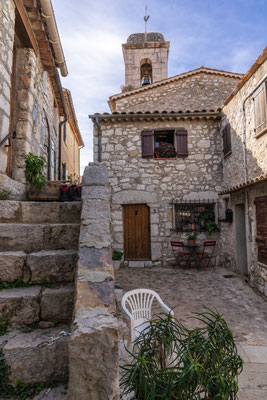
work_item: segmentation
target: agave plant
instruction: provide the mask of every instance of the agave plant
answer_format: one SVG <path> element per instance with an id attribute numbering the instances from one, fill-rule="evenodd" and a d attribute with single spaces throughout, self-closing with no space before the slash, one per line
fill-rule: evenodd
<path id="1" fill-rule="evenodd" d="M 194 318 L 200 321 L 201 327 L 194 329 L 188 329 L 177 321 L 172 315 L 161 314 L 149 322 L 151 328 L 142 334 L 134 343 L 131 355 L 131 363 L 123 366 L 123 372 L 121 382 L 123 394 L 132 394 L 134 400 L 235 400 L 238 392 L 238 375 L 242 372 L 243 362 L 238 354 L 232 332 L 223 318 L 218 312 L 208 309 L 204 312 L 195 314 Z"/>

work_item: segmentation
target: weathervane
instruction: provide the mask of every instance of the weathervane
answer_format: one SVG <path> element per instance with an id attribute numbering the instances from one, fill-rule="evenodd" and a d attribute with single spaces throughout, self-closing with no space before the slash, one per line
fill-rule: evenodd
<path id="1" fill-rule="evenodd" d="M 145 35 L 147 32 L 147 22 L 150 17 L 151 16 L 147 15 L 147 5 L 145 7 L 145 13 L 146 15 L 144 16 L 145 26 Z"/>

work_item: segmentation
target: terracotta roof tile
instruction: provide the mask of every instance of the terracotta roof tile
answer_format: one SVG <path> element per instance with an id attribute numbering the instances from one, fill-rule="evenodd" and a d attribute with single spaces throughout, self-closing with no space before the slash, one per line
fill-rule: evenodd
<path id="1" fill-rule="evenodd" d="M 267 181 L 267 173 L 266 173 L 254 178 L 253 178 L 247 181 L 248 182 L 243 182 L 238 185 L 233 186 L 220 192 L 219 194 L 222 195 L 237 191 L 260 182 Z"/>

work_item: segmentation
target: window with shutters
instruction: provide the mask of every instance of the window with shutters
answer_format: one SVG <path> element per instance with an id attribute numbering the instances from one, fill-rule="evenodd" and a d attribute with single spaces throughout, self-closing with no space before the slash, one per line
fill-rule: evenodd
<path id="1" fill-rule="evenodd" d="M 255 93 L 254 97 L 253 98 L 254 102 L 255 122 L 255 134 L 258 135 L 267 132 L 267 96 L 266 92 L 267 92 L 266 88 L 267 82 L 265 81 L 258 89 Z"/>
<path id="2" fill-rule="evenodd" d="M 231 153 L 231 130 L 229 122 L 224 128 L 223 131 L 223 148 L 224 156 L 230 155 Z"/>
<path id="3" fill-rule="evenodd" d="M 142 158 L 169 158 L 184 157 L 188 156 L 188 137 L 186 129 L 178 129 L 176 130 L 147 130 L 141 132 L 142 142 Z"/>

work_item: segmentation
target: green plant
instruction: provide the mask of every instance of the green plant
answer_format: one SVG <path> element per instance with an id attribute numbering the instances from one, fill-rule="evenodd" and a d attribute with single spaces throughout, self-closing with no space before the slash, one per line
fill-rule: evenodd
<path id="1" fill-rule="evenodd" d="M 26 282 L 23 281 L 23 277 L 21 277 L 16 280 L 17 281 L 11 282 L 9 282 L 0 280 L 0 289 L 7 289 L 14 288 L 27 287 L 32 286 L 32 281 Z"/>
<path id="2" fill-rule="evenodd" d="M 195 240 L 197 238 L 198 234 L 195 230 L 194 232 L 190 232 L 186 234 L 186 235 L 189 241 L 190 240 Z"/>
<path id="3" fill-rule="evenodd" d="M 0 191 L 0 200 L 8 200 L 10 195 L 10 192 L 5 190 L 1 190 L 3 191 Z"/>
<path id="4" fill-rule="evenodd" d="M 15 387 L 9 384 L 10 367 L 6 364 L 4 359 L 0 363 L 0 391 L 1 397 L 8 398 L 12 397 L 18 400 L 26 400 L 31 399 L 38 394 L 44 389 L 48 388 L 52 388 L 62 384 L 66 386 L 68 381 L 66 377 L 59 381 L 50 381 L 46 382 L 29 384 L 25 384 L 19 381 L 17 382 Z M 0 359 L 4 356 L 2 349 L 0 349 Z"/>
<path id="5" fill-rule="evenodd" d="M 218 228 L 215 222 L 214 221 L 210 221 L 206 223 L 206 227 L 208 234 L 209 235 L 210 235 L 218 230 Z"/>
<path id="6" fill-rule="evenodd" d="M 122 367 L 123 373 L 120 383 L 123 389 L 123 394 L 134 393 L 133 399 L 138 400 L 198 400 L 202 399 L 209 400 L 233 400 L 237 398 L 238 387 L 237 378 L 242 370 L 243 362 L 238 354 L 233 335 L 222 316 L 217 312 L 207 309 L 207 311 L 195 314 L 195 318 L 201 322 L 201 327 L 191 330 L 182 325 L 170 314 L 159 315 L 153 320 L 149 321 L 149 328 L 134 342 L 131 363 Z"/>
<path id="7" fill-rule="evenodd" d="M 43 173 L 45 165 L 46 165 L 45 158 L 41 156 L 39 157 L 35 155 L 30 152 L 29 154 L 25 155 L 24 154 L 26 166 L 25 171 L 26 180 L 28 184 L 36 189 L 41 189 L 41 188 L 46 186 L 47 184 L 46 178 L 44 174 Z"/>
<path id="8" fill-rule="evenodd" d="M 115 262 L 116 259 L 118 261 L 122 259 L 123 253 L 123 252 L 114 249 L 112 253 L 112 258 Z"/>
<path id="9" fill-rule="evenodd" d="M 8 324 L 8 317 L 4 316 L 0 316 L 0 336 L 6 335 L 5 334 L 7 330 Z"/>

